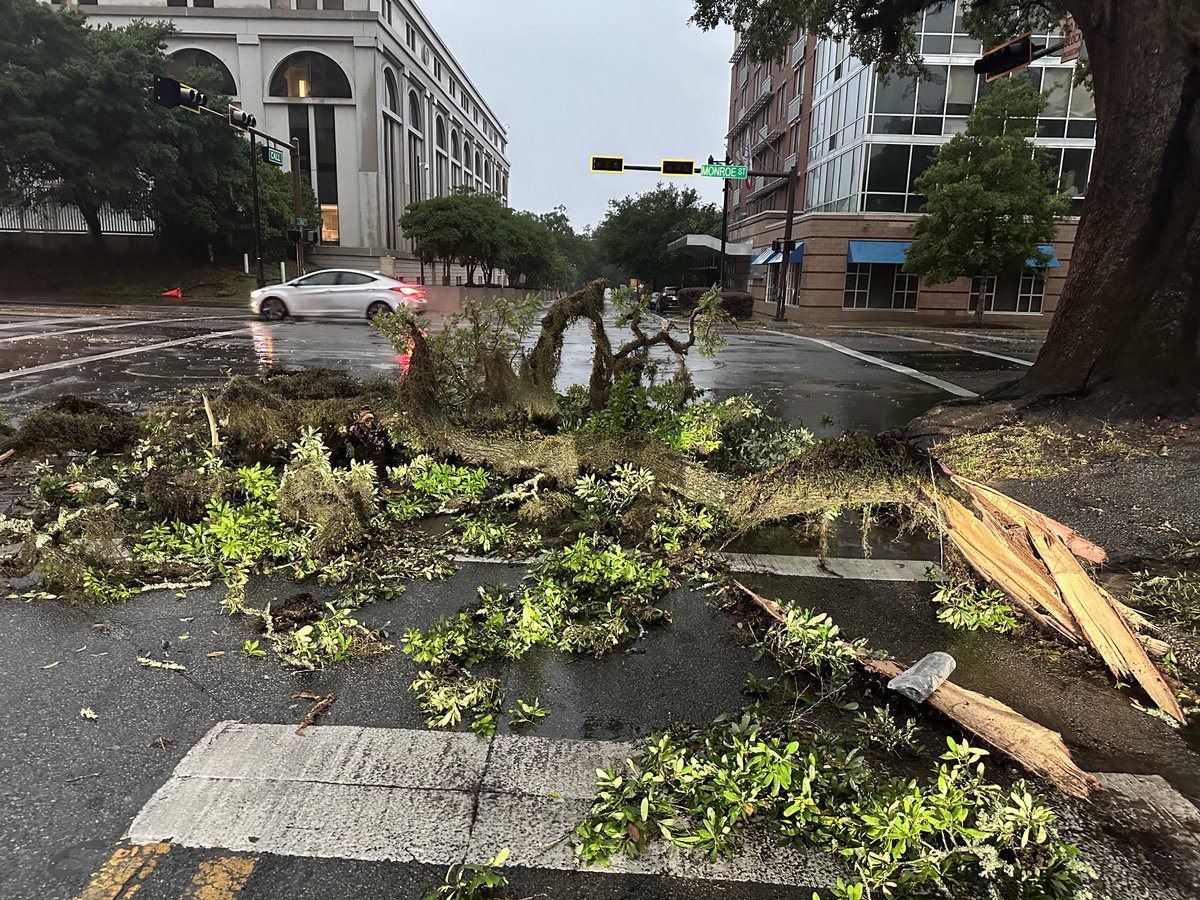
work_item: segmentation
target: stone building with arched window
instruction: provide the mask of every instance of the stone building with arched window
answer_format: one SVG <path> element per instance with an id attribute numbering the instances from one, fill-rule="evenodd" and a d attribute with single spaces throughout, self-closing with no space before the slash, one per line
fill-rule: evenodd
<path id="1" fill-rule="evenodd" d="M 509 169 L 506 129 L 413 0 L 220 0 L 78 0 L 94 25 L 124 25 L 139 19 L 167 19 L 176 29 L 168 41 L 168 74 L 180 78 L 197 67 L 215 70 L 224 91 L 258 120 L 259 130 L 287 139 L 299 138 L 301 169 L 312 186 L 321 214 L 316 262 L 377 266 L 381 255 L 412 260 L 412 249 L 397 222 L 410 203 L 466 187 L 496 194 L 506 203 Z"/>

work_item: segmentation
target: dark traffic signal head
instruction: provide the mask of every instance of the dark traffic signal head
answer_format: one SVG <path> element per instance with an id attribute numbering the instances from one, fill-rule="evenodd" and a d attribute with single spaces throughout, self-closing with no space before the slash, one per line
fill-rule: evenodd
<path id="1" fill-rule="evenodd" d="M 662 160 L 660 170 L 663 175 L 682 176 L 691 176 L 695 174 L 695 160 Z"/>
<path id="2" fill-rule="evenodd" d="M 624 170 L 624 157 L 593 156 L 591 169 L 593 172 L 616 173 L 622 173 Z"/>
<path id="3" fill-rule="evenodd" d="M 181 107 L 197 113 L 207 100 L 206 95 L 197 89 L 166 76 L 156 75 L 154 79 L 154 101 L 158 104 L 170 108 Z"/>
<path id="4" fill-rule="evenodd" d="M 974 64 L 974 71 L 978 74 L 984 75 L 987 82 L 993 81 L 1013 71 L 1026 67 L 1033 61 L 1036 48 L 1031 35 L 1028 33 L 989 51 Z"/>
<path id="5" fill-rule="evenodd" d="M 257 124 L 256 117 L 231 104 L 228 107 L 227 115 L 230 126 L 238 130 L 244 131 L 255 128 Z"/>

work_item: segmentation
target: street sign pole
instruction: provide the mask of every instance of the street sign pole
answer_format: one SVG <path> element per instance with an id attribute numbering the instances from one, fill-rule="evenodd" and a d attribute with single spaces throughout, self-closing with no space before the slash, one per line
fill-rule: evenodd
<path id="1" fill-rule="evenodd" d="M 257 278 L 258 288 L 264 287 L 266 283 L 262 257 L 260 200 L 258 178 L 258 162 L 254 131 L 250 129 L 249 152 L 253 200 L 254 236 Z"/>
<path id="2" fill-rule="evenodd" d="M 726 280 L 728 226 L 730 190 L 730 182 L 727 178 L 723 183 L 723 206 L 720 263 L 718 286 L 724 291 Z"/>
<path id="3" fill-rule="evenodd" d="M 788 193 L 787 208 L 783 246 L 784 258 L 781 262 L 776 316 L 775 321 L 782 322 L 786 320 L 784 309 L 786 296 L 787 276 L 791 264 L 790 260 L 798 176 L 798 165 L 793 165 L 788 177 Z"/>
<path id="4" fill-rule="evenodd" d="M 305 273 L 305 256 L 304 237 L 301 219 L 303 211 L 302 199 L 299 137 L 293 137 L 291 143 L 291 170 L 293 194 L 293 211 L 297 228 L 301 233 L 295 248 L 297 271 L 297 277 Z"/>

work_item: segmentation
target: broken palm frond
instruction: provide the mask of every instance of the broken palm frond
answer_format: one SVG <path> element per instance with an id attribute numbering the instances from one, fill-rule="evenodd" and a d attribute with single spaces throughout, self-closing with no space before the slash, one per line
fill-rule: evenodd
<path id="1" fill-rule="evenodd" d="M 316 701 L 313 706 L 300 722 L 294 733 L 299 736 L 303 735 L 306 728 L 315 723 L 318 717 L 325 713 L 336 699 L 336 694 L 331 692 L 323 697 L 309 692 L 301 692 L 292 696 L 298 699 L 307 699 Z"/>
<path id="2" fill-rule="evenodd" d="M 1148 627 L 1148 619 L 1117 603 L 1094 583 L 1073 554 L 1072 548 L 1089 558 L 1105 558 L 1102 550 L 1060 524 L 988 487 L 951 475 L 970 495 L 982 514 L 982 520 L 955 499 L 942 495 L 938 507 L 949 538 L 978 573 L 1001 589 L 1036 623 L 1049 626 L 1070 641 L 1089 644 L 1118 678 L 1133 676 L 1159 708 L 1182 723 L 1186 720 L 1181 707 L 1163 673 L 1154 665 L 1133 627 Z M 1150 651 L 1162 656 L 1164 642 L 1151 640 Z"/>
<path id="3" fill-rule="evenodd" d="M 925 702 L 965 730 L 977 736 L 1030 771 L 1048 779 L 1064 793 L 1085 799 L 1100 786 L 1097 779 L 1077 766 L 1059 734 L 1029 719 L 997 700 L 960 687 L 947 680 Z M 875 659 L 863 652 L 857 652 L 858 661 L 866 671 L 889 680 L 903 673 L 907 667 L 897 662 Z M 731 584 L 778 624 L 785 621 L 784 611 L 780 604 L 758 594 L 734 579 Z"/>
<path id="4" fill-rule="evenodd" d="M 15 449 L 9 449 L 0 454 L 0 463 L 6 462 L 9 459 L 15 455 L 16 451 Z"/>
<path id="5" fill-rule="evenodd" d="M 1107 555 L 1103 548 L 1083 537 L 1073 529 L 1018 501 L 988 486 L 951 472 L 943 466 L 944 470 L 955 483 L 966 491 L 981 509 L 990 508 L 998 510 L 1015 522 L 1023 518 L 1034 521 L 1048 531 L 1060 537 L 1074 555 L 1099 565 L 1106 561 Z"/>

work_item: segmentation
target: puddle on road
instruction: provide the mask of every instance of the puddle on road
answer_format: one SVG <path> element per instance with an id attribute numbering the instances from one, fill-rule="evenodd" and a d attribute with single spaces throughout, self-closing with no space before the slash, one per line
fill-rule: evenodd
<path id="1" fill-rule="evenodd" d="M 926 351 L 891 351 L 865 350 L 864 353 L 878 359 L 906 366 L 925 373 L 980 372 L 991 372 L 1002 371 L 1025 372 L 1028 367 L 1001 359 L 968 352 L 957 352 L 948 350 Z"/>
<path id="2" fill-rule="evenodd" d="M 832 558 L 920 560 L 941 560 L 941 548 L 938 542 L 922 534 L 903 531 L 899 526 L 885 521 L 873 524 L 864 539 L 860 513 L 847 511 L 829 530 L 826 556 Z M 801 522 L 794 525 L 780 524 L 766 525 L 738 538 L 723 548 L 726 552 L 765 554 L 788 556 L 820 556 L 820 536 Z"/>

